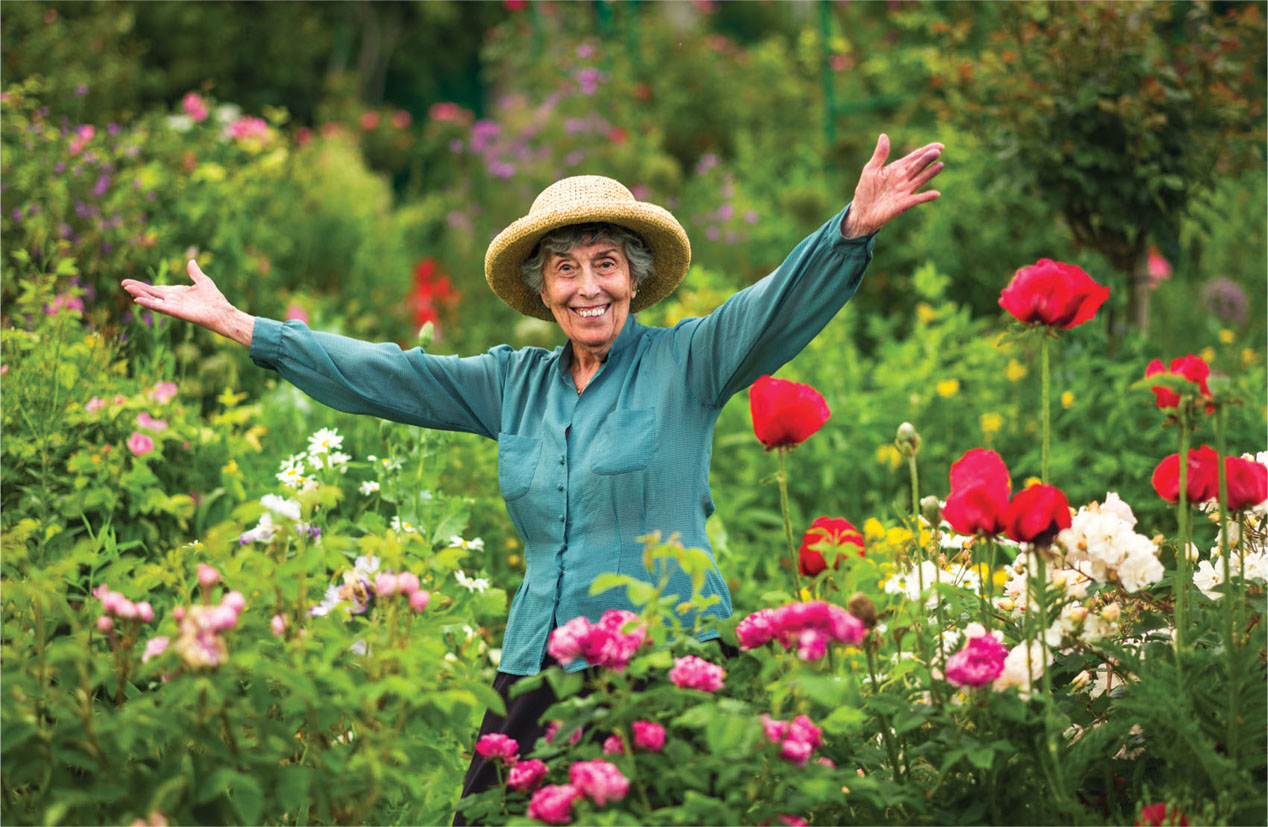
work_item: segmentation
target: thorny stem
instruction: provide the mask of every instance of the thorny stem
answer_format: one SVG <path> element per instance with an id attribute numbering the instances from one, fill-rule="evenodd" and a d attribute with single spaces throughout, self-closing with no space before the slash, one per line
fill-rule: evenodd
<path id="1" fill-rule="evenodd" d="M 791 571 L 795 589 L 794 594 L 795 600 L 800 601 L 802 591 L 797 554 L 794 544 L 790 516 L 790 511 L 787 491 L 786 454 L 789 449 L 782 447 L 776 449 L 779 462 L 779 471 L 777 476 L 780 492 L 782 513 L 791 566 Z"/>
<path id="2" fill-rule="evenodd" d="M 1050 415 L 1050 345 L 1048 331 L 1044 328 L 1041 332 L 1041 376 L 1042 398 L 1042 481 L 1045 485 L 1049 484 L 1050 430 L 1051 432 Z"/>

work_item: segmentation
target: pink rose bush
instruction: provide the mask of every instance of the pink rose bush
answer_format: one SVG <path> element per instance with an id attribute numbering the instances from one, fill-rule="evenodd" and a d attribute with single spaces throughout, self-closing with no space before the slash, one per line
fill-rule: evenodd
<path id="1" fill-rule="evenodd" d="M 535 758 L 514 763 L 508 774 L 507 785 L 516 792 L 527 793 L 537 789 L 543 782 L 548 774 L 548 766 L 542 761 Z"/>
<path id="2" fill-rule="evenodd" d="M 664 748 L 666 733 L 662 726 L 653 722 L 645 721 L 635 721 L 632 725 L 634 746 L 652 752 L 659 752 Z"/>
<path id="3" fill-rule="evenodd" d="M 498 760 L 510 767 L 518 762 L 518 743 L 507 735 L 499 733 L 490 733 L 480 738 L 476 745 L 476 752 L 485 758 Z"/>
<path id="4" fill-rule="evenodd" d="M 572 785 L 550 785 L 539 788 L 533 795 L 527 809 L 528 817 L 547 824 L 567 824 L 571 822 L 574 801 L 582 794 Z"/>
<path id="5" fill-rule="evenodd" d="M 825 655 L 828 643 L 832 641 L 857 646 L 865 638 L 867 630 L 863 622 L 842 608 L 822 601 L 790 603 L 780 608 L 760 610 L 749 615 L 738 624 L 736 632 L 742 650 L 753 650 L 775 639 L 786 651 L 796 646 L 799 659 L 808 661 L 821 659 Z"/>
<path id="6" fill-rule="evenodd" d="M 579 659 L 620 673 L 627 667 L 632 657 L 647 639 L 647 629 L 633 613 L 625 610 L 608 610 L 597 623 L 591 623 L 585 616 L 578 616 L 552 631 L 546 652 L 562 665 L 566 666 Z"/>
<path id="7" fill-rule="evenodd" d="M 572 786 L 581 794 L 593 801 L 598 806 L 623 799 L 627 794 L 629 787 L 629 781 L 614 764 L 602 760 L 576 762 L 571 767 L 569 773 Z"/>
<path id="8" fill-rule="evenodd" d="M 946 660 L 946 679 L 954 685 L 980 688 L 995 681 L 1002 674 L 1009 651 L 994 634 L 986 633 L 982 629 L 983 633 L 969 638 L 965 646 Z"/>
<path id="9" fill-rule="evenodd" d="M 688 656 L 675 659 L 674 665 L 669 674 L 670 679 L 677 687 L 685 689 L 695 689 L 710 693 L 720 690 L 723 686 L 725 671 L 722 667 L 711 663 L 696 656 Z"/>
<path id="10" fill-rule="evenodd" d="M 799 715 L 790 722 L 772 718 L 764 713 L 761 718 L 765 733 L 770 742 L 780 747 L 780 757 L 799 766 L 805 766 L 814 750 L 822 745 L 822 731 L 806 715 Z"/>

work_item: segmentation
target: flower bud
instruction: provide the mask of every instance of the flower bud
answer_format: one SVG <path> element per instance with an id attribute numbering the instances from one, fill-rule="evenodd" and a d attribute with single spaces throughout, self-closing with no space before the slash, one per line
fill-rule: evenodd
<path id="1" fill-rule="evenodd" d="M 209 624 L 215 631 L 220 631 L 234 628 L 238 623 L 238 614 L 230 606 L 222 604 L 211 609 L 209 617 Z"/>
<path id="2" fill-rule="evenodd" d="M 383 572 L 378 575 L 375 581 L 375 586 L 376 592 L 379 597 L 386 597 L 396 593 L 398 586 L 398 580 L 395 574 L 388 572 Z"/>
<path id="3" fill-rule="evenodd" d="M 857 592 L 850 596 L 847 605 L 848 612 L 861 621 L 869 631 L 876 626 L 876 609 L 872 600 L 865 593 Z"/>
<path id="4" fill-rule="evenodd" d="M 115 614 L 119 617 L 125 619 L 132 619 L 138 617 L 138 612 L 135 604 L 131 601 L 121 597 L 116 603 L 116 610 Z"/>
<path id="5" fill-rule="evenodd" d="M 1088 611 L 1086 607 L 1079 605 L 1071 607 L 1068 614 L 1071 620 L 1077 623 L 1080 623 L 1084 621 L 1088 613 Z"/>
<path id="6" fill-rule="evenodd" d="M 1121 610 L 1118 603 L 1112 602 L 1103 607 L 1100 613 L 1102 618 L 1108 622 L 1115 623 L 1121 618 Z"/>
<path id="7" fill-rule="evenodd" d="M 430 595 L 426 590 L 420 589 L 410 595 L 409 600 L 410 608 L 416 613 L 424 610 L 430 602 Z"/>
<path id="8" fill-rule="evenodd" d="M 996 601 L 996 605 L 1002 610 L 1007 611 L 1011 611 L 1015 606 L 1014 602 L 1008 598 L 1001 598 Z"/>
<path id="9" fill-rule="evenodd" d="M 901 454 L 907 457 L 914 457 L 919 451 L 921 439 L 914 426 L 909 422 L 902 422 L 898 428 L 896 434 L 895 444 Z"/>
<path id="10" fill-rule="evenodd" d="M 396 582 L 397 591 L 408 597 L 415 593 L 420 587 L 419 578 L 412 573 L 407 571 L 397 575 Z"/>
<path id="11" fill-rule="evenodd" d="M 106 589 L 100 597 L 102 604 L 103 610 L 110 614 L 118 615 L 120 604 L 127 601 L 120 593 L 111 591 Z"/>
<path id="12" fill-rule="evenodd" d="M 108 633 L 111 629 L 113 624 L 112 618 L 108 615 L 102 615 L 97 619 L 96 624 L 98 630 L 104 633 Z"/>
<path id="13" fill-rule="evenodd" d="M 938 497 L 931 495 L 923 497 L 920 501 L 920 505 L 921 513 L 929 524 L 935 526 L 939 524 L 941 519 L 942 504 Z"/>
<path id="14" fill-rule="evenodd" d="M 218 571 L 210 565 L 204 564 L 199 564 L 197 571 L 198 582 L 204 587 L 210 587 L 220 580 L 220 575 Z"/>
<path id="15" fill-rule="evenodd" d="M 150 623 L 153 619 L 154 614 L 152 606 L 148 601 L 143 601 L 135 604 L 137 612 L 137 616 L 145 623 Z"/>
<path id="16" fill-rule="evenodd" d="M 221 605 L 229 607 L 235 614 L 240 614 L 245 606 L 245 599 L 241 592 L 235 590 L 227 593 L 222 597 Z"/>
<path id="17" fill-rule="evenodd" d="M 435 325 L 430 320 L 421 326 L 417 335 L 417 342 L 418 346 L 425 349 L 431 345 L 435 336 Z"/>
<path id="18" fill-rule="evenodd" d="M 172 616 L 177 622 L 184 620 L 186 616 L 186 608 L 182 606 L 173 607 Z"/>
<path id="19" fill-rule="evenodd" d="M 275 614 L 270 621 L 272 632 L 275 637 L 281 637 L 284 633 L 287 625 L 285 617 L 281 614 Z"/>
<path id="20" fill-rule="evenodd" d="M 1091 682 L 1091 675 L 1087 670 L 1083 670 L 1074 677 L 1070 682 L 1070 686 L 1075 689 L 1079 689 L 1087 685 Z"/>

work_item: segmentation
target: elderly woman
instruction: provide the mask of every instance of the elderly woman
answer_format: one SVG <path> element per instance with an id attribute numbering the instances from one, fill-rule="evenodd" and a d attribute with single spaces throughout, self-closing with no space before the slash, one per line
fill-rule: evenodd
<path id="1" fill-rule="evenodd" d="M 691 251 L 685 231 L 668 211 L 636 200 L 619 182 L 594 175 L 563 179 L 540 193 L 529 213 L 498 234 L 487 251 L 484 274 L 496 295 L 521 314 L 558 322 L 569 342 L 554 350 L 500 346 L 474 357 L 437 356 L 310 331 L 304 324 L 254 318 L 231 305 L 192 260 L 187 267 L 193 286 L 153 286 L 130 280 L 122 284 L 140 306 L 194 322 L 250 347 L 250 356 L 330 407 L 427 427 L 473 432 L 498 442 L 498 480 L 510 517 L 524 541 L 527 571 L 511 605 L 495 687 L 507 702 L 508 716 L 487 715 L 480 733 L 503 732 L 515 737 L 526 754 L 542 731 L 538 717 L 553 700 L 549 686 L 510 699 L 509 684 L 544 668 L 550 631 L 580 614 L 596 622 L 607 609 L 629 608 L 622 589 L 591 596 L 589 586 L 598 574 L 612 570 L 650 581 L 637 538 L 653 530 L 680 534 L 684 543 L 709 550 L 704 522 L 714 509 L 707 484 L 714 426 L 722 407 L 736 393 L 790 360 L 820 331 L 855 292 L 872 253 L 875 233 L 892 218 L 939 195 L 922 189 L 942 168 L 940 143 L 929 144 L 888 165 L 889 139 L 882 134 L 857 186 L 852 203 L 797 246 L 775 272 L 736 294 L 707 317 L 688 319 L 669 329 L 642 326 L 633 315 L 670 295 L 687 273 Z M 731 614 L 730 594 L 716 564 L 706 577 L 705 595 L 719 598 L 706 612 L 722 619 Z M 495 779 L 491 768 L 475 756 L 463 795 L 488 787 Z M 689 582 L 671 582 L 669 591 L 690 595 Z M 696 621 L 689 612 L 682 618 L 687 629 Z"/>

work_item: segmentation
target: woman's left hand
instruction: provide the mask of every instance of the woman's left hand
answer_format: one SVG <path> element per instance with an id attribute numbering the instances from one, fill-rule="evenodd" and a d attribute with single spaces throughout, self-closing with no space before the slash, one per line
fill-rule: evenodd
<path id="1" fill-rule="evenodd" d="M 914 206 L 938 198 L 940 194 L 937 190 L 919 191 L 942 170 L 944 164 L 937 161 L 944 147 L 943 143 L 931 143 L 886 166 L 885 161 L 889 154 L 890 146 L 888 136 L 882 133 L 879 137 L 873 156 L 864 167 L 855 191 L 851 209 L 842 227 L 843 235 L 850 238 L 869 235 L 876 232 L 889 221 Z"/>

